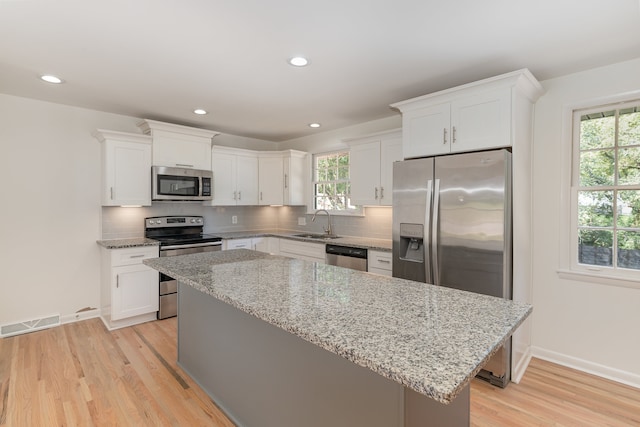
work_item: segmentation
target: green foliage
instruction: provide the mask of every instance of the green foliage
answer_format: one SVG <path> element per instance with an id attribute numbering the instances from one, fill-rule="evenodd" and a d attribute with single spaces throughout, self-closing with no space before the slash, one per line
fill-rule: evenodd
<path id="1" fill-rule="evenodd" d="M 639 106 L 618 111 L 610 111 L 582 116 L 580 126 L 580 149 L 579 184 L 583 189 L 578 192 L 578 237 L 581 250 L 581 262 L 589 264 L 610 265 L 602 258 L 591 258 L 595 252 L 586 251 L 586 248 L 601 249 L 615 252 L 619 267 L 640 269 L 640 227 L 640 117 Z"/>
<path id="2" fill-rule="evenodd" d="M 315 168 L 315 182 L 314 189 L 316 209 L 339 210 L 344 210 L 353 208 L 350 203 L 349 162 L 349 152 L 339 152 L 316 157 Z"/>

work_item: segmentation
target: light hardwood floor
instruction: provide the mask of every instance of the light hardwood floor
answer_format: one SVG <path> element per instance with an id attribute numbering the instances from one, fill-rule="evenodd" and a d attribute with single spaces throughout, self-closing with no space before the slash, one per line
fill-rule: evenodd
<path id="1" fill-rule="evenodd" d="M 176 364 L 176 319 L 172 318 L 108 332 L 100 320 L 94 319 L 0 340 L 0 426 L 233 426 L 207 396 Z M 499 389 L 474 379 L 471 392 L 471 426 L 640 426 L 640 390 L 615 383 L 539 360 L 534 359 L 520 384 L 511 384 L 505 389 Z"/>

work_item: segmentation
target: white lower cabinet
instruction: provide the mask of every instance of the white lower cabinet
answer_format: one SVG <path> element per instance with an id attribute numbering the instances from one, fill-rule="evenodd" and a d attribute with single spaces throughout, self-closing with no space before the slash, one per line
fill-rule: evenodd
<path id="1" fill-rule="evenodd" d="M 316 262 L 325 263 L 325 243 L 317 243 L 297 241 L 286 239 L 279 239 L 279 254 L 284 256 Z"/>
<path id="2" fill-rule="evenodd" d="M 368 272 L 374 273 L 387 276 L 392 276 L 392 253 L 390 252 L 370 250 L 368 252 Z"/>
<path id="3" fill-rule="evenodd" d="M 119 328 L 156 319 L 159 303 L 159 287 L 158 272 L 141 263 L 143 259 L 158 257 L 158 246 L 153 246 L 145 247 L 114 249 L 102 248 L 101 313 L 102 320 L 110 330 Z"/>
<path id="4" fill-rule="evenodd" d="M 228 239 L 223 241 L 223 250 L 240 249 L 249 249 L 272 254 L 277 253 L 277 238 L 269 237 L 256 237 L 252 238 Z"/>

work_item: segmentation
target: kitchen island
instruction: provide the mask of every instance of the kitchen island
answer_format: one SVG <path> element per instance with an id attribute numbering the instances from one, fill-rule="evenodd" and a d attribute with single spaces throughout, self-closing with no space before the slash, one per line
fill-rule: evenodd
<path id="1" fill-rule="evenodd" d="M 435 425 L 460 426 L 469 424 L 469 383 L 488 359 L 511 335 L 532 310 L 529 305 L 477 294 L 246 250 L 235 250 L 144 260 L 145 264 L 179 281 L 178 362 L 239 426 L 416 426 Z"/>

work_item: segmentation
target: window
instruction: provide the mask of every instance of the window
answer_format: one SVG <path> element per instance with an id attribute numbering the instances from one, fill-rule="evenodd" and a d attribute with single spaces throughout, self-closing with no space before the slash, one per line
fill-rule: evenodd
<path id="1" fill-rule="evenodd" d="M 334 211 L 357 211 L 356 207 L 351 205 L 350 200 L 349 156 L 349 151 L 339 151 L 330 153 L 318 154 L 314 155 L 313 174 L 314 201 L 313 202 L 314 209 L 324 209 Z"/>
<path id="2" fill-rule="evenodd" d="M 588 110 L 575 111 L 573 116 L 574 128 L 574 164 L 572 180 L 573 197 L 572 228 L 572 263 L 577 270 L 598 271 L 607 271 L 616 276 L 639 278 L 640 265 L 640 100 L 635 102 Z"/>

